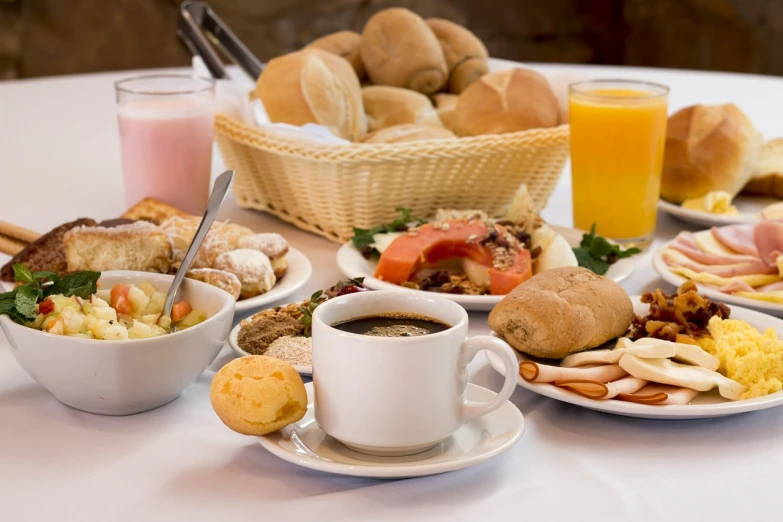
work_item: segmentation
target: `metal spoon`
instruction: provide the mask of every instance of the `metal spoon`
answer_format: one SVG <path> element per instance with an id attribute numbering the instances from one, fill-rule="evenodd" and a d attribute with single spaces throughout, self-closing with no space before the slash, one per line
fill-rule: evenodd
<path id="1" fill-rule="evenodd" d="M 188 249 L 168 291 L 164 305 L 163 311 L 163 315 L 170 317 L 173 305 L 180 286 L 212 224 L 216 218 L 224 200 L 234 175 L 233 170 L 228 170 L 218 176 L 213 186 L 206 210 L 194 237 Z"/>

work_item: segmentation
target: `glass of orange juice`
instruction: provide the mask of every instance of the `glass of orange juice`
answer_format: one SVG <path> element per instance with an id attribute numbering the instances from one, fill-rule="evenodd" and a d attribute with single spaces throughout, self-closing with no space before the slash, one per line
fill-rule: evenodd
<path id="1" fill-rule="evenodd" d="M 587 231 L 595 224 L 597 234 L 614 240 L 626 246 L 648 246 L 655 230 L 667 121 L 668 87 L 653 83 L 625 80 L 592 80 L 571 84 L 569 90 L 570 134 L 574 226 Z"/>

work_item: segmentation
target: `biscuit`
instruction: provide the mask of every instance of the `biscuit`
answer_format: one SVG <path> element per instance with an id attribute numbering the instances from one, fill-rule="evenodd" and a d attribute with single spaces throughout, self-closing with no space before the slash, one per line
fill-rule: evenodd
<path id="1" fill-rule="evenodd" d="M 257 250 L 263 253 L 269 258 L 277 278 L 281 278 L 287 270 L 288 266 L 288 262 L 286 258 L 289 248 L 287 241 L 281 235 L 274 233 L 262 233 L 260 234 L 248 235 L 239 239 L 237 246 L 241 249 L 248 249 Z"/>
<path id="2" fill-rule="evenodd" d="M 210 399 L 213 409 L 224 424 L 236 432 L 253 436 L 262 436 L 273 432 L 301 419 L 307 411 L 307 395 L 301 377 L 291 365 L 274 358 L 262 356 L 246 356 L 231 361 L 218 371 L 213 378 L 210 389 Z"/>
<path id="3" fill-rule="evenodd" d="M 235 274 L 239 279 L 242 285 L 240 297 L 244 299 L 262 294 L 270 290 L 276 284 L 276 278 L 269 258 L 262 253 L 255 250 L 245 249 L 239 249 L 226 252 L 217 257 L 214 264 L 214 268 Z"/>
<path id="4" fill-rule="evenodd" d="M 159 227 L 167 233 L 172 242 L 174 269 L 181 264 L 187 250 L 196 234 L 201 218 L 190 216 L 174 216 L 164 221 Z M 213 268 L 216 258 L 230 249 L 229 243 L 225 237 L 215 230 L 214 225 L 210 229 L 197 253 L 191 266 L 195 268 Z"/>
<path id="5" fill-rule="evenodd" d="M 238 301 L 241 291 L 241 283 L 237 277 L 232 273 L 220 270 L 208 268 L 197 268 L 187 272 L 186 277 L 206 283 L 219 288 L 231 294 L 234 299 Z"/>

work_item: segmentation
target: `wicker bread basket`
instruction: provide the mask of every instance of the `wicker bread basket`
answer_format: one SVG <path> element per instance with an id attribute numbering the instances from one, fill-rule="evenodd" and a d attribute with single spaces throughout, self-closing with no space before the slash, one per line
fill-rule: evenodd
<path id="1" fill-rule="evenodd" d="M 428 140 L 391 144 L 354 144 L 341 146 L 314 144 L 276 136 L 257 128 L 245 125 L 224 115 L 216 117 L 216 140 L 226 165 L 235 171 L 234 192 L 240 206 L 265 211 L 299 227 L 338 242 L 344 242 L 352 237 L 352 226 L 367 228 L 392 221 L 398 216 L 395 207 L 406 206 L 417 216 L 431 216 L 438 208 L 481 209 L 492 215 L 502 215 L 521 183 L 526 184 L 535 204 L 543 209 L 562 172 L 569 153 L 569 129 L 568 125 L 499 135 L 487 135 L 451 140 Z"/>

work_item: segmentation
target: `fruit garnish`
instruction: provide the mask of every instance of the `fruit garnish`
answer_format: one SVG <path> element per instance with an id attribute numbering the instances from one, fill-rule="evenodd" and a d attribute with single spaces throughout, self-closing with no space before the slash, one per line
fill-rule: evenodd
<path id="1" fill-rule="evenodd" d="M 588 269 L 599 275 L 604 275 L 608 270 L 610 265 L 614 263 L 619 259 L 626 258 L 641 252 L 639 248 L 632 248 L 624 249 L 617 245 L 610 243 L 604 238 L 596 234 L 596 225 L 593 223 L 589 233 L 584 233 L 579 247 L 573 249 L 575 255 L 580 266 Z"/>
<path id="2" fill-rule="evenodd" d="M 364 229 L 356 227 L 353 228 L 354 236 L 352 239 L 353 246 L 362 253 L 366 258 L 379 253 L 373 247 L 375 235 L 379 234 L 395 232 L 403 232 L 419 226 L 426 222 L 422 219 L 412 216 L 410 209 L 401 206 L 394 209 L 402 215 L 389 224 L 377 226 L 369 229 Z"/>

